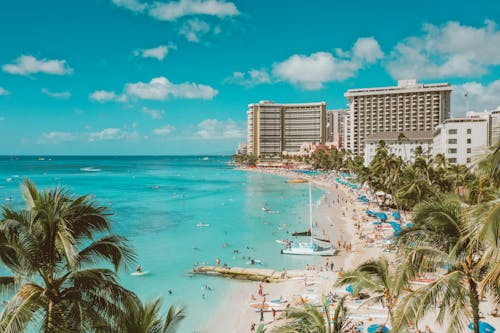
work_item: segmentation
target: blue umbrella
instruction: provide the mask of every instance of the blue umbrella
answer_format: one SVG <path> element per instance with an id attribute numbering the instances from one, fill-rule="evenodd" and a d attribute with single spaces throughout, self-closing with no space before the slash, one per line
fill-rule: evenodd
<path id="1" fill-rule="evenodd" d="M 392 216 L 396 219 L 400 219 L 400 214 L 396 211 L 392 213 Z"/>
<path id="2" fill-rule="evenodd" d="M 488 323 L 483 321 L 480 321 L 479 324 L 479 332 L 482 333 L 492 333 L 496 331 L 496 329 Z M 473 330 L 474 326 L 472 322 L 468 326 L 470 330 Z"/>
<path id="3" fill-rule="evenodd" d="M 376 212 L 376 217 L 377 217 L 382 221 L 386 221 L 387 219 L 387 215 L 385 213 L 381 212 L 377 213 Z"/>
<path id="4" fill-rule="evenodd" d="M 378 324 L 373 324 L 367 328 L 367 332 L 370 333 L 380 333 L 378 332 L 386 333 L 390 332 L 389 328 L 388 328 L 385 326 Z"/>
<path id="5" fill-rule="evenodd" d="M 352 285 L 349 285 L 345 290 L 350 293 L 353 293 L 353 289 Z"/>

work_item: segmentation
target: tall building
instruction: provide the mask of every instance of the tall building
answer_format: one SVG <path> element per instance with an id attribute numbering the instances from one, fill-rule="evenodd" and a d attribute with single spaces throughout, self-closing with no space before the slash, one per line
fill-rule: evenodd
<path id="1" fill-rule="evenodd" d="M 437 127 L 433 141 L 433 155 L 442 154 L 447 158 L 450 163 L 457 164 L 470 164 L 479 154 L 484 153 L 489 145 L 489 126 L 490 122 L 486 117 L 468 116 L 469 117 L 454 118 L 445 120 L 442 124 Z"/>
<path id="2" fill-rule="evenodd" d="M 324 143 L 326 140 L 326 102 L 312 103 L 290 104 L 280 104 L 269 101 L 262 101 L 255 104 L 249 104 L 247 115 L 247 152 L 256 156 L 274 156 L 286 153 L 292 153 L 299 152 L 300 148 L 303 143 Z"/>
<path id="3" fill-rule="evenodd" d="M 448 83 L 428 84 L 420 84 L 413 80 L 400 80 L 397 87 L 386 87 L 362 89 L 350 89 L 343 95 L 349 100 L 348 125 L 346 131 L 347 143 L 346 148 L 355 154 L 364 155 L 365 141 L 369 136 L 381 132 L 395 132 L 432 131 L 441 123 L 450 117 L 450 96 L 452 88 Z"/>
<path id="4" fill-rule="evenodd" d="M 345 142 L 344 134 L 345 130 L 345 118 L 347 115 L 348 110 L 338 109 L 340 110 L 326 110 L 326 142 L 331 143 L 338 148 L 342 148 Z"/>

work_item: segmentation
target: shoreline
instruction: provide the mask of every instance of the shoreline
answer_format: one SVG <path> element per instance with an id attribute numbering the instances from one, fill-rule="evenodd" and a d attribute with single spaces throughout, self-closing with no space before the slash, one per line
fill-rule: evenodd
<path id="1" fill-rule="evenodd" d="M 301 174 L 288 170 L 280 169 L 238 168 L 243 171 L 268 173 L 286 178 L 304 178 L 325 192 L 319 205 L 315 207 L 316 227 L 322 237 L 329 238 L 336 248 L 346 242 L 352 246 L 352 251 L 347 251 L 340 246 L 337 254 L 328 258 L 329 262 L 335 263 L 333 271 L 325 269 L 326 258 L 311 257 L 310 270 L 303 269 L 300 274 L 306 278 L 298 278 L 276 283 L 263 283 L 264 297 L 258 296 L 259 282 L 241 281 L 234 281 L 227 295 L 221 302 L 219 307 L 215 310 L 212 318 L 203 329 L 197 332 L 205 333 L 218 331 L 232 333 L 249 332 L 252 324 L 269 324 L 274 321 L 272 311 L 264 312 L 264 321 L 260 323 L 260 312 L 248 305 L 254 303 L 280 299 L 286 300 L 290 306 L 296 306 L 305 295 L 309 295 L 313 301 L 319 301 L 315 295 L 326 294 L 330 293 L 339 295 L 348 294 L 345 290 L 333 287 L 340 271 L 352 268 L 373 256 L 377 257 L 382 254 L 382 249 L 372 248 L 367 252 L 361 241 L 356 241 L 356 230 L 353 219 L 357 214 L 356 200 L 357 196 L 355 192 L 345 186 L 335 183 L 335 174 L 324 176 Z M 359 311 L 360 318 L 368 316 L 366 308 Z M 280 312 L 276 313 L 276 323 L 278 319 Z M 376 314 L 383 319 L 383 314 Z M 350 307 L 356 308 L 353 303 Z"/>

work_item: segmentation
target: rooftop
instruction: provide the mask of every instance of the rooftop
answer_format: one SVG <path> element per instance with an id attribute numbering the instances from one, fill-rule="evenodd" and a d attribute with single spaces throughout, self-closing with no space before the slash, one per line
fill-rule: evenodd
<path id="1" fill-rule="evenodd" d="M 397 132 L 380 132 L 367 136 L 366 141 L 375 141 L 377 142 L 382 140 L 387 141 L 397 141 L 401 133 L 410 141 L 425 140 L 432 140 L 434 135 L 434 131 L 399 131 Z"/>
<path id="2" fill-rule="evenodd" d="M 423 90 L 428 90 L 433 91 L 437 90 L 442 91 L 451 91 L 452 89 L 450 83 L 438 83 L 426 84 L 418 83 L 413 79 L 407 80 L 398 80 L 398 86 L 384 87 L 367 88 L 355 89 L 350 89 L 343 95 L 346 97 L 350 97 L 366 95 L 377 95 L 390 94 L 403 93 L 420 92 Z"/>

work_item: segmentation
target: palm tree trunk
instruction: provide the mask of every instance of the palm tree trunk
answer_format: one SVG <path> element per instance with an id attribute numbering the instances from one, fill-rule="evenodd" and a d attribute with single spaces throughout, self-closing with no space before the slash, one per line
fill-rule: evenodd
<path id="1" fill-rule="evenodd" d="M 468 278 L 469 288 L 469 295 L 473 318 L 473 332 L 476 333 L 480 333 L 479 328 L 479 319 L 480 321 L 479 312 L 479 296 L 477 290 L 477 283 L 470 277 Z"/>

